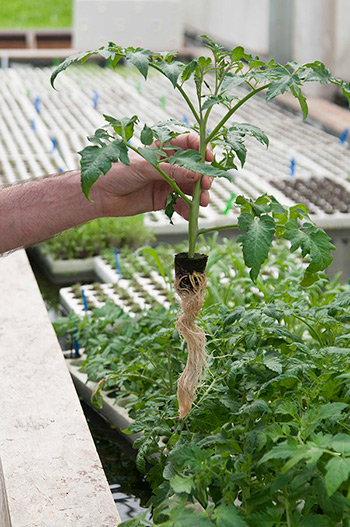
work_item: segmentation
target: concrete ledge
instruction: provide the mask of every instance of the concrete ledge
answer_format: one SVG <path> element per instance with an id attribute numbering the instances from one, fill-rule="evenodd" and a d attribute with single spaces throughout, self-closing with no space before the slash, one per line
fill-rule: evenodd
<path id="1" fill-rule="evenodd" d="M 4 477 L 1 463 L 1 459 L 0 461 L 0 515 L 1 527 L 11 527 L 10 513 L 9 512 L 7 496 Z"/>
<path id="2" fill-rule="evenodd" d="M 12 527 L 92 527 L 112 527 L 118 525 L 120 521 L 113 499 L 69 374 L 39 291 L 24 251 L 20 251 L 0 258 L 0 272 L 2 291 L 2 301 L 0 305 L 0 354 L 2 367 L 0 375 L 1 393 L 0 450 L 10 518 Z"/>

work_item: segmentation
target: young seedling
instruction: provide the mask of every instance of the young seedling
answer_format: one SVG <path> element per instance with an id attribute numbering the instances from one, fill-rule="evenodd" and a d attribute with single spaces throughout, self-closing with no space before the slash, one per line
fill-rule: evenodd
<path id="1" fill-rule="evenodd" d="M 176 60 L 176 53 L 157 53 L 141 48 L 123 48 L 111 42 L 105 47 L 71 56 L 54 71 L 51 78 L 52 86 L 59 73 L 75 62 L 84 62 L 93 55 L 100 54 L 115 67 L 122 58 L 132 63 L 146 80 L 150 67 L 164 75 L 184 99 L 196 123 L 192 126 L 172 119 L 154 124 L 144 124 L 140 137 L 143 147 L 136 147 L 131 143 L 138 117 L 116 117 L 105 115 L 106 127 L 98 129 L 88 140 L 93 144 L 81 150 L 81 175 L 82 189 L 88 199 L 93 183 L 111 168 L 111 164 L 118 162 L 129 164 L 128 149 L 133 150 L 152 165 L 171 186 L 165 212 L 171 221 L 177 199 L 181 198 L 189 205 L 188 251 L 175 256 L 175 288 L 181 300 L 183 313 L 175 326 L 187 342 L 188 362 L 178 382 L 178 397 L 181 419 L 189 412 L 205 360 L 205 336 L 203 330 L 194 323 L 202 305 L 206 284 L 205 271 L 207 256 L 195 253 L 198 235 L 225 228 L 237 228 L 245 232 L 238 237 L 252 280 L 256 281 L 261 266 L 267 257 L 274 237 L 291 240 L 291 252 L 300 248 L 303 256 L 309 255 L 311 261 L 304 274 L 302 285 L 308 286 L 318 279 L 318 274 L 332 262 L 330 251 L 335 249 L 324 231 L 316 227 L 310 219 L 306 207 L 302 205 L 286 208 L 272 196 L 264 195 L 254 201 L 239 195 L 234 202 L 241 210 L 237 224 L 216 228 L 200 229 L 198 223 L 201 188 L 201 179 L 196 183 L 192 198 L 185 195 L 173 180 L 166 175 L 160 165 L 164 161 L 179 165 L 202 175 L 230 178 L 229 171 L 237 168 L 237 160 L 243 168 L 247 152 L 244 140 L 246 136 L 251 136 L 267 147 L 269 139 L 258 126 L 229 121 L 235 112 L 253 97 L 264 91 L 266 102 L 289 90 L 299 102 L 305 120 L 308 112 L 306 100 L 301 89 L 304 83 L 312 81 L 338 85 L 349 101 L 350 84 L 334 78 L 324 64 L 318 61 L 306 64 L 291 62 L 283 66 L 271 60 L 267 63 L 246 53 L 240 46 L 228 51 L 203 34 L 211 56 L 202 56 L 187 63 Z M 200 143 L 199 150 L 175 148 L 169 142 L 184 131 L 194 130 L 199 135 Z M 225 111 L 223 116 L 211 125 L 212 129 L 208 131 L 208 120 L 215 105 L 220 105 Z M 205 162 L 206 151 L 210 143 L 216 155 L 212 163 Z M 232 93 L 232 88 L 245 85 L 246 90 L 240 98 Z M 191 98 L 187 87 L 191 81 L 195 87 L 195 97 Z"/>

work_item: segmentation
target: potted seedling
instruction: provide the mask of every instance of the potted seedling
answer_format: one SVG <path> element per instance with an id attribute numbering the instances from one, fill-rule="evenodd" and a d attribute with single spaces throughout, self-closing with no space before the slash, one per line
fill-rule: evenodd
<path id="1" fill-rule="evenodd" d="M 171 88 L 179 91 L 195 121 L 193 127 L 171 119 L 153 124 L 145 122 L 140 137 L 142 147 L 133 146 L 134 126 L 139 120 L 136 114 L 130 117 L 104 115 L 106 126 L 97 130 L 89 139 L 92 144 L 81 151 L 81 181 L 84 194 L 89 198 L 90 189 L 96 180 L 110 169 L 112 163 L 120 162 L 129 165 L 128 149 L 133 150 L 152 165 L 164 178 L 171 188 L 165 211 L 171 222 L 175 202 L 181 197 L 189 206 L 188 238 L 188 252 L 175 255 L 175 288 L 181 300 L 183 313 L 177 321 L 176 327 L 187 343 L 188 359 L 185 369 L 178 382 L 178 397 L 181 419 L 189 412 L 205 360 L 205 333 L 194 322 L 202 306 L 206 285 L 206 269 L 207 255 L 196 253 L 198 235 L 224 228 L 237 228 L 244 232 L 238 237 L 252 280 L 256 281 L 261 266 L 267 257 L 274 237 L 290 240 L 292 252 L 300 248 L 303 256 L 309 255 L 310 262 L 304 273 L 302 285 L 308 286 L 318 279 L 318 273 L 326 268 L 332 261 L 331 251 L 334 247 L 326 233 L 311 221 L 305 206 L 299 205 L 287 208 L 278 202 L 273 196 L 263 195 L 254 201 L 239 195 L 234 203 L 241 209 L 237 224 L 216 228 L 199 229 L 198 221 L 200 204 L 201 180 L 196 183 L 192 198 L 183 193 L 176 183 L 166 175 L 159 164 L 166 162 L 179 165 L 193 171 L 216 178 L 230 178 L 229 171 L 236 169 L 239 162 L 243 168 L 246 158 L 245 137 L 251 136 L 267 147 L 268 139 L 264 132 L 256 126 L 232 121 L 235 112 L 252 98 L 265 92 L 266 103 L 288 90 L 299 102 L 305 120 L 308 112 L 306 100 L 302 92 L 304 83 L 313 81 L 337 85 L 349 100 L 350 84 L 334 78 L 330 71 L 319 61 L 306 64 L 291 62 L 283 66 L 271 61 L 265 62 L 247 53 L 240 46 L 228 51 L 208 37 L 203 36 L 210 55 L 196 58 L 187 63 L 177 60 L 176 53 L 159 53 L 140 48 L 123 48 L 111 42 L 107 46 L 74 55 L 66 59 L 51 75 L 52 86 L 58 74 L 77 61 L 84 62 L 93 55 L 98 54 L 110 61 L 114 68 L 122 58 L 132 63 L 146 80 L 150 67 L 169 79 Z M 199 134 L 199 150 L 175 148 L 169 142 L 184 131 L 184 127 Z M 213 109 L 218 104 L 223 110 L 221 117 L 208 125 Z M 213 163 L 206 162 L 206 151 L 210 143 L 215 154 Z M 237 86 L 246 87 L 244 94 L 238 97 L 232 91 Z M 191 97 L 191 82 L 195 87 L 195 98 Z"/>

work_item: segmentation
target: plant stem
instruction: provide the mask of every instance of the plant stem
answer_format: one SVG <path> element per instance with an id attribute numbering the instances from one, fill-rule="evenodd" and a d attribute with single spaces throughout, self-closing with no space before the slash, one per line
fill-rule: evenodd
<path id="1" fill-rule="evenodd" d="M 188 96 L 182 87 L 177 82 L 176 87 L 179 91 L 185 100 L 193 115 L 198 124 L 200 123 L 200 120 L 199 116 L 192 103 Z M 156 64 L 152 63 L 148 64 L 159 72 L 166 76 L 162 70 Z"/>
<path id="2" fill-rule="evenodd" d="M 216 135 L 221 129 L 222 127 L 233 114 L 241 106 L 248 100 L 256 94 L 264 89 L 268 88 L 269 84 L 267 84 L 255 89 L 254 89 L 250 92 L 238 102 L 235 106 L 231 108 L 214 129 L 208 136 L 206 139 L 206 144 L 208 144 Z"/>
<path id="3" fill-rule="evenodd" d="M 196 183 L 195 183 L 192 200 L 190 207 L 189 219 L 188 232 L 189 244 L 188 257 L 193 259 L 195 252 L 196 244 L 198 236 L 198 222 L 200 202 L 201 191 L 201 187 L 202 175 Z M 202 123 L 200 130 L 200 146 L 199 150 L 201 155 L 201 162 L 205 163 L 206 151 L 206 136 L 205 123 Z"/>
<path id="4" fill-rule="evenodd" d="M 198 232 L 198 236 L 209 233 L 209 232 L 218 231 L 226 229 L 234 228 L 238 228 L 238 224 L 228 224 L 230 225 L 220 226 L 216 227 L 199 229 Z"/>

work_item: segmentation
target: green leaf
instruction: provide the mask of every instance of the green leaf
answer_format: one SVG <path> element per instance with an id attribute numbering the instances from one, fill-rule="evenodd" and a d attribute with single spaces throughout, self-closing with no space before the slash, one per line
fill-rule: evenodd
<path id="1" fill-rule="evenodd" d="M 166 509 L 162 509 L 162 514 L 168 515 L 169 521 L 161 524 L 164 527 L 214 527 L 212 523 L 207 516 L 206 512 L 199 512 L 191 507 L 186 507 L 182 504 L 174 507 L 172 503 L 172 506 Z"/>
<path id="2" fill-rule="evenodd" d="M 305 460 L 307 464 L 315 464 L 322 456 L 325 450 L 309 443 L 305 445 L 299 445 L 297 449 L 290 460 L 284 465 L 283 470 L 284 473 L 293 468 L 300 460 Z"/>
<path id="3" fill-rule="evenodd" d="M 186 477 L 178 475 L 176 475 L 170 479 L 170 484 L 175 493 L 180 493 L 184 492 L 188 494 L 191 494 L 191 492 L 194 487 L 194 482 L 191 477 Z"/>
<path id="4" fill-rule="evenodd" d="M 237 321 L 242 317 L 245 312 L 245 308 L 242 306 L 238 306 L 233 309 L 233 311 L 224 319 L 223 326 L 225 328 L 230 325 Z"/>
<path id="5" fill-rule="evenodd" d="M 210 95 L 205 101 L 202 106 L 201 109 L 203 111 L 209 108 L 210 108 L 216 104 L 218 104 L 222 102 L 222 98 L 218 96 Z"/>
<path id="6" fill-rule="evenodd" d="M 290 415 L 294 417 L 298 416 L 298 408 L 296 404 L 296 403 L 287 400 L 282 402 L 277 406 L 275 412 L 284 415 Z"/>
<path id="7" fill-rule="evenodd" d="M 172 84 L 174 88 L 176 88 L 178 79 L 182 71 L 183 67 L 183 63 L 182 63 L 178 61 L 174 61 L 170 63 L 164 62 L 157 62 L 157 65 L 164 75 L 169 79 Z"/>
<path id="8" fill-rule="evenodd" d="M 126 147 L 122 140 L 118 139 L 108 144 L 101 146 L 89 146 L 78 152 L 81 156 L 81 181 L 82 189 L 86 197 L 89 199 L 90 190 L 92 186 L 97 180 L 102 173 L 105 174 L 110 170 L 112 163 L 120 161 L 126 165 L 130 164 Z"/>
<path id="9" fill-rule="evenodd" d="M 155 138 L 159 140 L 161 144 L 167 143 L 171 141 L 171 139 L 172 139 L 178 135 L 180 135 L 165 126 L 163 126 L 157 125 L 152 128 L 153 132 Z"/>
<path id="10" fill-rule="evenodd" d="M 232 62 L 236 62 L 241 60 L 244 56 L 245 55 L 245 51 L 243 47 L 242 46 L 238 46 L 236 47 L 230 51 L 230 58 Z"/>
<path id="11" fill-rule="evenodd" d="M 332 439 L 330 445 L 333 450 L 342 454 L 350 454 L 350 434 L 347 434 L 342 433 L 335 435 Z"/>
<path id="12" fill-rule="evenodd" d="M 303 116 L 303 121 L 307 118 L 308 114 L 308 107 L 306 98 L 302 93 L 302 92 L 299 86 L 296 90 L 294 87 L 291 87 L 291 91 L 292 95 L 298 99 L 302 112 Z"/>
<path id="13" fill-rule="evenodd" d="M 173 224 L 172 217 L 175 212 L 174 205 L 175 205 L 178 198 L 178 195 L 172 192 L 168 194 L 166 206 L 164 211 L 166 215 L 169 219 L 171 224 Z"/>
<path id="14" fill-rule="evenodd" d="M 277 75 L 278 78 L 276 80 L 272 80 L 267 90 L 266 95 L 266 101 L 270 101 L 277 96 L 282 94 L 289 89 L 292 85 L 296 85 L 300 81 L 297 75 L 290 73 L 284 66 L 278 66 L 272 70 L 272 73 Z"/>
<path id="15" fill-rule="evenodd" d="M 264 365 L 269 369 L 273 371 L 281 374 L 283 369 L 281 361 L 279 360 L 275 357 L 264 357 L 263 360 Z"/>
<path id="16" fill-rule="evenodd" d="M 322 515 L 315 514 L 311 514 L 304 518 L 300 525 L 300 527 L 329 527 L 330 525 L 328 519 Z"/>
<path id="17" fill-rule="evenodd" d="M 148 161 L 151 165 L 156 166 L 158 165 L 158 157 L 160 158 L 165 157 L 164 152 L 158 149 L 150 147 L 146 147 L 144 148 L 140 147 L 137 149 L 141 156 Z"/>
<path id="18" fill-rule="evenodd" d="M 138 69 L 145 79 L 147 79 L 148 69 L 149 69 L 149 65 L 151 58 L 151 52 L 148 50 L 140 48 L 127 48 L 126 53 L 126 59 L 128 60 Z"/>
<path id="19" fill-rule="evenodd" d="M 340 417 L 341 414 L 344 409 L 348 407 L 347 403 L 336 402 L 334 403 L 328 403 L 323 405 L 316 411 L 317 419 L 328 419 L 336 417 Z"/>
<path id="20" fill-rule="evenodd" d="M 275 223 L 274 219 L 267 215 L 263 215 L 258 218 L 253 218 L 253 216 L 247 212 L 243 212 L 238 219 L 238 225 L 241 230 L 246 230 L 245 234 L 241 234 L 237 239 L 237 242 L 241 244 L 243 250 L 243 254 L 246 265 L 251 268 L 250 275 L 253 281 L 257 279 L 261 266 L 267 258 L 272 242 L 275 230 Z"/>
<path id="21" fill-rule="evenodd" d="M 303 282 L 302 280 L 301 285 L 305 286 L 309 285 L 310 278 L 316 273 L 325 269 L 331 264 L 333 259 L 330 250 L 336 250 L 334 245 L 330 243 L 330 237 L 322 230 L 309 223 L 305 223 L 300 227 L 297 221 L 293 219 L 286 223 L 285 230 L 283 237 L 291 241 L 291 246 L 290 251 L 292 252 L 296 251 L 299 247 L 301 248 L 302 256 L 310 255 L 311 261 L 305 272 Z"/>
<path id="22" fill-rule="evenodd" d="M 247 150 L 241 138 L 235 137 L 230 137 L 224 141 L 224 145 L 235 152 L 237 156 L 240 161 L 242 168 L 244 166 L 246 158 Z"/>
<path id="23" fill-rule="evenodd" d="M 54 89 L 54 83 L 57 76 L 61 71 L 63 71 L 69 67 L 72 63 L 76 62 L 81 61 L 84 59 L 86 60 L 91 56 L 98 53 L 98 50 L 90 50 L 92 51 L 81 52 L 72 55 L 66 58 L 54 71 L 51 75 L 50 79 L 50 83 Z"/>
<path id="24" fill-rule="evenodd" d="M 102 129 L 98 129 L 94 132 L 96 133 L 92 136 L 89 136 L 88 139 L 91 143 L 101 145 L 99 146 L 103 146 L 104 144 L 103 139 L 105 140 L 109 140 L 111 137 L 109 133 L 106 130 Z"/>
<path id="25" fill-rule="evenodd" d="M 313 81 L 318 82 L 322 84 L 329 84 L 333 78 L 331 71 L 327 69 L 323 63 L 319 61 L 316 61 L 312 63 L 305 64 L 305 67 L 311 68 L 311 70 L 308 74 L 305 79 L 306 82 L 310 82 Z"/>
<path id="26" fill-rule="evenodd" d="M 141 132 L 140 137 L 141 141 L 144 145 L 149 146 L 152 144 L 153 140 L 153 133 L 152 129 L 145 124 Z"/>
<path id="27" fill-rule="evenodd" d="M 332 457 L 327 464 L 326 467 L 325 484 L 328 496 L 331 496 L 340 486 L 344 482 L 348 480 L 350 472 L 350 459 L 345 459 L 341 457 Z"/>
<path id="28" fill-rule="evenodd" d="M 215 508 L 213 516 L 215 518 L 217 527 L 249 527 L 245 520 L 241 516 L 237 508 L 233 505 L 222 504 Z"/>
<path id="29" fill-rule="evenodd" d="M 178 150 L 174 155 L 169 158 L 169 163 L 172 165 L 177 164 L 190 170 L 201 174 L 210 176 L 215 177 L 224 177 L 230 180 L 230 176 L 224 171 L 216 168 L 208 164 L 201 162 L 201 154 L 195 150 L 190 149 L 186 150 Z"/>
<path id="30" fill-rule="evenodd" d="M 113 42 L 109 42 L 108 46 L 98 48 L 98 53 L 107 60 L 109 60 L 114 68 L 117 64 L 121 58 L 125 56 L 125 52 L 124 49 L 119 46 L 116 46 Z M 83 58 L 82 63 L 87 59 Z"/>
<path id="31" fill-rule="evenodd" d="M 135 114 L 132 118 L 124 117 L 119 119 L 103 114 L 106 121 L 110 123 L 117 134 L 123 138 L 125 142 L 129 141 L 133 135 L 134 131 L 134 125 L 138 122 L 138 118 Z"/>
<path id="32" fill-rule="evenodd" d="M 250 403 L 243 404 L 239 412 L 239 414 L 252 414 L 256 413 L 260 414 L 265 413 L 270 413 L 271 411 L 269 407 L 266 402 L 262 399 L 257 399 Z"/>
<path id="33" fill-rule="evenodd" d="M 241 85 L 246 79 L 244 75 L 241 75 L 233 73 L 227 73 L 222 84 L 221 91 L 221 92 L 225 92 L 230 90 L 235 87 Z"/>
<path id="34" fill-rule="evenodd" d="M 181 80 L 182 82 L 183 83 L 189 79 L 196 69 L 197 67 L 198 61 L 196 58 L 194 59 L 186 65 L 182 72 Z"/>
<path id="35" fill-rule="evenodd" d="M 242 136 L 248 135 L 256 139 L 262 144 L 268 147 L 269 143 L 269 140 L 265 133 L 257 126 L 245 123 L 232 123 L 228 129 L 228 134 L 234 134 Z"/>
<path id="36" fill-rule="evenodd" d="M 288 441 L 290 442 L 285 442 L 279 445 L 274 447 L 262 457 L 258 464 L 262 464 L 269 460 L 274 459 L 285 459 L 292 458 L 295 454 L 297 450 L 297 444 L 293 441 Z"/>

